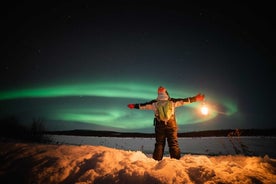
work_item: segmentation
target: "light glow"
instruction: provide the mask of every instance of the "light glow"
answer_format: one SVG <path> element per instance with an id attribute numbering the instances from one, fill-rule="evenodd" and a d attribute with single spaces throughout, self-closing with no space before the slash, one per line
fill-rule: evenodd
<path id="1" fill-rule="evenodd" d="M 209 114 L 209 110 L 207 106 L 205 105 L 204 104 L 201 108 L 201 114 L 206 116 L 207 115 Z"/>

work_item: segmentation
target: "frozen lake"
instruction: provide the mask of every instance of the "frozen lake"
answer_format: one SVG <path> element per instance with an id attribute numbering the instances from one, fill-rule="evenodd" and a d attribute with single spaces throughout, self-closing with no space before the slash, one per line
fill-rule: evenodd
<path id="1" fill-rule="evenodd" d="M 276 137 L 269 137 L 241 136 L 239 137 L 205 137 L 183 138 L 181 137 L 178 139 L 182 154 L 194 154 L 217 155 L 235 155 L 239 154 L 246 155 L 263 156 L 267 155 L 272 158 L 276 158 Z M 136 151 L 141 151 L 146 154 L 151 154 L 154 148 L 155 140 L 154 138 L 132 138 L 110 137 L 99 137 L 79 136 L 57 135 L 50 135 L 51 139 L 55 142 L 59 144 L 87 145 L 105 146 L 118 149 Z M 165 154 L 168 154 L 168 148 L 166 143 Z"/>

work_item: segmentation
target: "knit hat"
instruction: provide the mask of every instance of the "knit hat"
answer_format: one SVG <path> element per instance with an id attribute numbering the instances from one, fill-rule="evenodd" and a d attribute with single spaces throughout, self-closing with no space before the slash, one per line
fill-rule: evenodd
<path id="1" fill-rule="evenodd" d="M 165 88 L 161 86 L 158 88 L 158 95 L 157 100 L 168 100 L 169 98 L 168 92 L 167 92 L 166 88 Z"/>

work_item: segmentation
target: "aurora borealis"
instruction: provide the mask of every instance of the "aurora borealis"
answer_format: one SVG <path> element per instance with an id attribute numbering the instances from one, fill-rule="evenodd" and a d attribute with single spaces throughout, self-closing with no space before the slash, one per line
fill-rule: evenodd
<path id="1" fill-rule="evenodd" d="M 145 102 L 156 98 L 156 90 L 161 85 L 167 88 L 172 98 L 183 98 L 193 96 L 200 92 L 206 95 L 206 103 L 210 109 L 210 113 L 207 117 L 199 114 L 200 103 L 194 103 L 176 109 L 178 123 L 180 131 L 211 129 L 275 127 L 272 110 L 274 105 L 269 96 L 274 90 L 275 66 L 272 61 L 269 37 L 271 29 L 269 16 L 265 14 L 259 15 L 254 11 L 258 6 L 243 4 L 232 4 L 227 7 L 221 4 L 212 5 L 187 4 L 181 7 L 174 4 L 160 3 L 127 3 L 123 1 L 111 3 L 66 2 L 34 4 L 22 3 L 7 6 L 4 25 L 4 42 L 5 48 L 0 70 L 1 74 L 0 97 L 0 117 L 15 116 L 25 123 L 30 123 L 33 118 L 42 118 L 49 130 L 81 129 L 153 132 L 153 112 L 127 109 L 127 104 Z"/>
<path id="2" fill-rule="evenodd" d="M 112 128 L 123 130 L 133 131 L 141 129 L 145 129 L 152 126 L 151 121 L 153 113 L 135 112 L 127 109 L 126 104 L 132 101 L 149 101 L 156 98 L 156 89 L 154 84 L 145 85 L 145 83 L 135 85 L 131 83 L 102 82 L 102 83 L 81 84 L 79 83 L 75 85 L 60 85 L 37 88 L 24 89 L 20 89 L 12 91 L 1 92 L 1 101 L 12 101 L 16 100 L 27 101 L 33 101 L 31 106 L 26 105 L 23 111 L 37 111 L 40 117 L 45 117 L 49 120 L 67 122 L 77 122 Z M 203 117 L 199 114 L 196 114 L 197 109 L 200 107 L 200 103 L 186 105 L 184 110 L 178 110 L 179 125 L 181 125 L 197 123 L 211 119 L 216 117 L 218 113 L 215 109 L 208 117 Z M 225 113 L 228 115 L 235 113 L 237 108 L 234 104 L 226 103 L 221 105 L 224 106 Z M 179 91 L 174 91 L 172 95 L 181 97 L 182 96 L 190 97 L 192 93 L 186 93 Z M 5 109 L 8 112 L 17 107 L 12 106 L 11 109 Z M 19 109 L 19 113 L 23 109 Z"/>

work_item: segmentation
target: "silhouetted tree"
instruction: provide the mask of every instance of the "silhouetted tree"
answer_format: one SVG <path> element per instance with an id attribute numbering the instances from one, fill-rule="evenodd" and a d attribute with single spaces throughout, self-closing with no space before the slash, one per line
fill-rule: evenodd
<path id="1" fill-rule="evenodd" d="M 40 118 L 36 118 L 38 119 L 33 118 L 33 121 L 31 127 L 31 132 L 32 140 L 35 141 L 39 141 L 39 142 L 43 141 L 44 137 L 45 128 L 43 124 L 43 120 Z"/>
<path id="2" fill-rule="evenodd" d="M 0 121 L 0 138 L 5 139 L 11 139 L 23 141 L 42 142 L 51 142 L 49 138 L 48 137 L 44 135 L 45 129 L 42 118 L 33 119 L 31 126 L 32 127 L 28 127 L 21 124 L 15 116 L 10 116 L 8 117 L 2 118 Z"/>
<path id="3" fill-rule="evenodd" d="M 0 132 L 1 134 L 0 136 L 4 138 L 9 138 L 22 139 L 26 139 L 28 136 L 28 129 L 26 127 L 19 123 L 18 119 L 17 118 L 13 116 L 8 116 L 10 117 L 6 117 L 0 120 L 1 126 Z"/>

